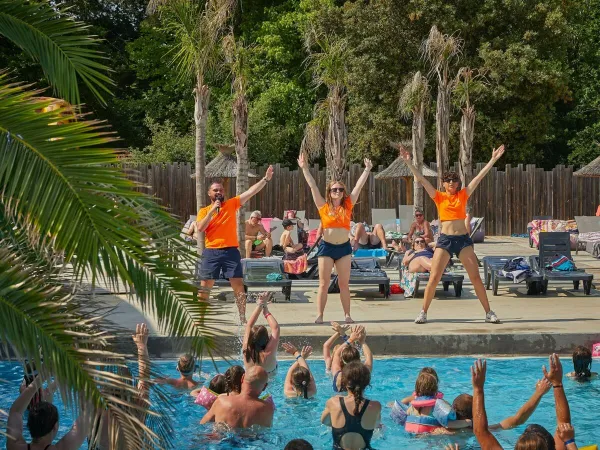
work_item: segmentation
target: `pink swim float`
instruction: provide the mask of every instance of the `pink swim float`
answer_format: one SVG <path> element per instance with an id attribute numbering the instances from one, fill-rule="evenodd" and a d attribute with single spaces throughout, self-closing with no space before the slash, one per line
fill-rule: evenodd
<path id="1" fill-rule="evenodd" d="M 592 357 L 600 357 L 600 342 L 599 342 L 592 345 Z"/>

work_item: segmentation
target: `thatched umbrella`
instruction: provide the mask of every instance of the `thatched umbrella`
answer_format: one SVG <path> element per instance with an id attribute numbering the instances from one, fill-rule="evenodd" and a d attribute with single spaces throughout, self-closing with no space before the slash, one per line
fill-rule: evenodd
<path id="1" fill-rule="evenodd" d="M 236 178 L 237 172 L 237 160 L 233 153 L 235 149 L 235 145 L 219 144 L 215 144 L 219 152 L 219 153 L 205 168 L 205 175 L 207 179 L 222 179 L 226 193 L 228 191 L 229 183 L 231 178 Z M 256 174 L 249 172 L 248 175 L 251 178 L 257 178 Z M 195 177 L 194 173 L 191 177 Z"/>
<path id="2" fill-rule="evenodd" d="M 590 177 L 600 177 L 600 156 L 599 156 L 588 164 L 572 174 L 575 176 Z"/>
<path id="3" fill-rule="evenodd" d="M 400 156 L 395 160 L 384 170 L 375 175 L 375 179 L 391 179 L 402 178 L 405 180 L 407 188 L 406 191 L 406 204 L 413 204 L 413 175 L 403 159 Z M 436 177 L 437 173 L 428 167 L 424 165 L 421 169 L 424 176 L 429 177 Z M 412 146 L 404 144 L 404 147 L 412 154 L 411 147 Z"/>

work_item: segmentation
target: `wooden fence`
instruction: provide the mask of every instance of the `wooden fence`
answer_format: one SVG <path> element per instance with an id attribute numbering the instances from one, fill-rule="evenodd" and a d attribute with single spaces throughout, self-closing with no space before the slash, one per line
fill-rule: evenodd
<path id="1" fill-rule="evenodd" d="M 473 195 L 471 205 L 473 216 L 485 217 L 486 235 L 509 235 L 513 233 L 525 233 L 527 224 L 534 215 L 546 215 L 556 219 L 571 219 L 577 215 L 594 215 L 597 207 L 600 203 L 600 178 L 574 177 L 572 167 L 558 166 L 549 172 L 531 165 L 520 165 L 516 167 L 506 166 L 504 171 L 493 168 Z M 193 166 L 187 163 L 128 167 L 130 176 L 143 185 L 146 192 L 158 198 L 160 203 L 183 220 L 196 213 L 195 180 L 191 177 Z M 260 210 L 264 217 L 281 217 L 285 209 L 305 210 L 307 218 L 319 218 L 307 184 L 299 171 L 276 165 L 273 180 L 246 205 L 247 210 Z M 406 184 L 405 179 L 375 180 L 372 173 L 353 211 L 354 220 L 371 223 L 371 208 L 397 208 L 401 204 L 406 204 Z M 356 164 L 351 166 L 346 181 L 350 190 L 364 169 Z M 323 193 L 325 189 L 325 170 L 315 165 L 310 170 Z M 430 221 L 438 216 L 434 204 L 425 193 L 425 217 Z M 225 180 L 228 199 L 235 195 L 235 181 Z M 255 168 L 255 172 L 262 178 L 267 166 Z M 475 172 L 479 171 L 485 164 L 478 163 Z M 435 171 L 435 164 L 430 165 Z"/>

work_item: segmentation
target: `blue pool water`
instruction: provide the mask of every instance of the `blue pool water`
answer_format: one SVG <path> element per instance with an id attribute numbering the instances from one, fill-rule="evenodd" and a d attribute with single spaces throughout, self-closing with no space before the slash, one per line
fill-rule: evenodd
<path id="1" fill-rule="evenodd" d="M 308 360 L 316 379 L 319 391 L 315 400 L 285 400 L 282 394 L 283 380 L 291 362 L 282 360 L 276 379 L 270 382 L 268 390 L 275 397 L 276 409 L 273 429 L 267 432 L 258 440 L 224 439 L 220 441 L 209 440 L 207 436 L 213 427 L 198 425 L 205 409 L 195 405 L 187 393 L 173 391 L 173 400 L 179 412 L 174 419 L 176 449 L 282 449 L 290 439 L 301 437 L 312 443 L 315 449 L 331 449 L 332 443 L 330 429 L 320 424 L 319 419 L 326 400 L 332 396 L 331 378 L 325 375 L 323 360 Z M 367 397 L 386 404 L 393 399 L 401 398 L 413 392 L 416 375 L 423 366 L 433 366 L 441 379 L 440 388 L 449 402 L 461 392 L 471 393 L 470 370 L 473 358 L 394 358 L 375 361 L 371 387 L 367 392 Z M 536 381 L 542 377 L 541 367 L 548 360 L 537 358 L 489 360 L 486 387 L 486 404 L 489 422 L 495 423 L 515 413 L 533 392 Z M 599 443 L 598 422 L 600 415 L 600 380 L 582 384 L 565 378 L 564 382 L 579 445 Z M 389 418 L 389 408 L 384 406 L 383 414 L 384 432 L 371 443 L 378 449 L 413 449 L 418 450 L 443 448 L 443 443 L 456 442 L 461 443 L 461 449 L 480 448 L 473 437 L 453 437 L 449 436 L 417 437 L 409 435 Z M 17 394 L 23 370 L 13 363 L 0 362 L 0 379 L 6 380 L 10 384 L 0 384 L 0 410 L 8 411 Z M 556 427 L 553 394 L 549 391 L 528 423 L 538 423 L 553 431 Z M 514 448 L 515 441 L 526 426 L 522 426 L 517 429 L 499 432 L 496 436 L 506 449 Z M 55 401 L 61 413 L 59 437 L 72 425 L 72 415 L 61 405 L 57 395 Z M 154 368 L 170 376 L 177 376 L 175 361 L 162 361 L 153 362 Z M 205 364 L 201 371 L 212 376 L 215 372 L 213 365 Z M 224 372 L 228 363 L 217 362 L 219 370 Z M 564 359 L 565 372 L 571 369 L 570 360 Z M 5 447 L 4 437 L 0 434 L 0 449 Z M 3 416 L 0 422 L 2 431 L 7 427 Z"/>

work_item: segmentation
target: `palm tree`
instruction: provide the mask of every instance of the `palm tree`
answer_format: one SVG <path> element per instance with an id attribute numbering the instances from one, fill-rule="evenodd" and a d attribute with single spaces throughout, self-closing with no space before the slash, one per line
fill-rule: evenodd
<path id="1" fill-rule="evenodd" d="M 197 210 L 205 205 L 207 194 L 205 180 L 207 120 L 210 97 L 210 89 L 206 79 L 219 68 L 221 37 L 236 4 L 235 0 L 208 0 L 204 1 L 192 0 L 151 0 L 148 10 L 153 11 L 158 8 L 162 18 L 165 30 L 174 35 L 176 44 L 173 54 L 172 62 L 176 67 L 181 81 L 193 80 L 194 84 L 193 93 L 195 104 L 194 117 L 196 138 L 195 151 L 195 173 Z M 204 248 L 203 232 L 198 239 L 198 250 L 200 254 Z"/>
<path id="2" fill-rule="evenodd" d="M 436 73 L 438 80 L 438 88 L 436 110 L 436 157 L 438 176 L 438 186 L 441 187 L 442 183 L 441 179 L 443 172 L 447 171 L 449 167 L 449 158 L 448 154 L 450 114 L 450 96 L 452 88 L 452 81 L 450 77 L 450 64 L 460 55 L 462 48 L 462 40 L 456 37 L 442 34 L 434 24 L 431 29 L 428 37 L 422 44 L 421 52 L 431 66 L 431 73 Z"/>
<path id="3" fill-rule="evenodd" d="M 430 98 L 430 92 L 427 78 L 423 76 L 420 72 L 416 72 L 411 80 L 404 87 L 401 93 L 398 107 L 401 113 L 407 118 L 412 116 L 412 136 L 413 160 L 416 167 L 421 168 L 423 165 L 423 154 L 425 143 L 425 114 L 429 106 Z M 423 209 L 423 187 L 418 181 L 414 180 L 414 208 Z"/>
<path id="4" fill-rule="evenodd" d="M 348 74 L 347 65 L 349 51 L 347 41 L 334 35 L 316 31 L 314 27 L 308 27 L 305 36 L 305 45 L 309 54 L 308 60 L 311 65 L 313 73 L 313 80 L 316 86 L 326 86 L 328 91 L 326 100 L 318 103 L 315 108 L 314 119 L 306 126 L 303 146 L 308 155 L 317 155 L 324 146 L 327 166 L 327 180 L 342 180 L 347 172 L 348 134 L 345 119 L 345 111 L 347 99 Z M 323 131 L 322 140 L 318 138 L 319 130 Z M 327 120 L 323 121 L 325 111 L 327 111 Z"/>
<path id="5" fill-rule="evenodd" d="M 100 307 L 97 298 L 87 298 L 78 287 L 82 282 L 124 287 L 145 312 L 152 312 L 165 332 L 173 336 L 191 336 L 191 349 L 199 354 L 204 350 L 212 333 L 207 316 L 213 312 L 211 304 L 197 302 L 197 288 L 187 282 L 189 276 L 178 268 L 187 263 L 192 267 L 195 260 L 173 237 L 178 233 L 178 221 L 137 190 L 137 186 L 118 168 L 120 153 L 111 147 L 115 138 L 101 122 L 83 119 L 67 101 L 46 97 L 0 72 L 0 343 L 0 354 L 9 349 L 20 359 L 27 358 L 51 372 L 61 385 L 68 387 L 67 398 L 73 405 L 80 398 L 88 399 L 101 409 L 107 408 L 115 413 L 118 436 L 129 448 L 165 447 L 172 438 L 164 420 L 151 405 L 115 402 L 100 386 L 108 387 L 112 392 L 134 391 L 127 383 L 131 376 L 115 375 L 115 368 L 124 365 L 125 356 L 111 349 L 116 330 L 105 318 L 107 310 Z M 49 3 L 23 0 L 0 0 L 0 34 L 21 47 L 26 55 L 39 63 L 55 93 L 74 103 L 80 100 L 78 83 L 83 83 L 102 101 L 102 92 L 109 92 L 110 83 L 96 37 L 87 34 L 85 25 L 73 20 L 66 9 Z M 139 422 L 132 412 L 141 408 L 154 418 L 147 423 Z"/>
<path id="6" fill-rule="evenodd" d="M 482 93 L 485 88 L 485 74 L 480 71 L 479 72 L 468 67 L 463 67 L 459 69 L 453 85 L 453 91 L 455 104 L 461 109 L 462 113 L 460 124 L 460 144 L 459 169 L 462 185 L 466 186 L 470 179 L 472 171 L 472 153 L 474 134 L 475 119 L 476 115 L 473 100 Z"/>
<path id="7" fill-rule="evenodd" d="M 248 107 L 246 94 L 247 90 L 248 70 L 246 59 L 246 50 L 241 42 L 236 42 L 233 31 L 224 38 L 223 43 L 226 64 L 230 71 L 232 78 L 232 90 L 234 94 L 234 98 L 232 106 L 233 118 L 233 132 L 237 159 L 236 192 L 238 195 L 246 191 L 249 187 L 248 172 L 249 168 L 248 159 Z M 240 251 L 245 258 L 245 227 L 244 214 L 245 208 L 243 207 L 238 210 L 238 239 L 240 243 Z"/>

